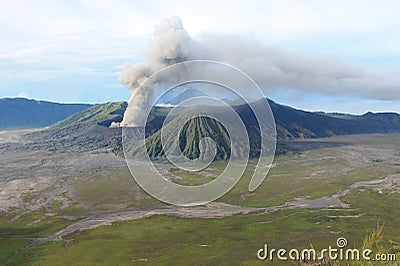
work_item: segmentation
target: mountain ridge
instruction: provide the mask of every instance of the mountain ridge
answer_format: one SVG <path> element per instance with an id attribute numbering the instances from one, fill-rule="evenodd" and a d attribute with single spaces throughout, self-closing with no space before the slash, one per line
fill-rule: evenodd
<path id="1" fill-rule="evenodd" d="M 400 132 L 400 115 L 396 113 L 367 113 L 359 116 L 346 114 L 313 112 L 303 111 L 268 100 L 269 104 L 274 115 L 278 142 L 295 139 L 307 139 L 343 135 L 377 133 L 391 133 Z M 67 148 L 76 147 L 93 150 L 100 148 L 122 150 L 121 128 L 109 128 L 112 122 L 120 123 L 127 106 L 127 102 L 111 102 L 92 106 L 55 123 L 46 130 L 29 135 L 35 146 L 42 147 Z M 251 110 L 251 105 L 260 103 L 255 103 L 233 106 L 244 122 L 249 133 L 253 147 L 257 147 L 259 140 L 258 122 Z M 161 128 L 165 118 L 170 108 L 166 107 L 154 107 L 150 114 L 146 136 L 156 144 L 160 141 L 154 137 Z M 196 159 L 199 150 L 191 149 L 192 154 L 185 154 Z M 204 124 L 200 125 L 208 130 L 213 127 L 207 121 L 208 125 Z M 253 156 L 257 155 L 257 148 L 251 151 Z M 160 153 L 154 153 L 154 156 L 163 155 Z M 189 143 L 184 139 L 181 143 Z M 190 131 L 194 130 L 192 123 Z M 226 157 L 224 152 L 220 157 Z"/>
<path id="2" fill-rule="evenodd" d="M 61 120 L 73 114 L 81 111 L 92 106 L 89 104 L 66 104 L 43 101 L 21 98 L 2 98 L 0 101 L 0 130 L 22 129 L 33 128 L 37 128 L 49 126 L 56 122 Z"/>

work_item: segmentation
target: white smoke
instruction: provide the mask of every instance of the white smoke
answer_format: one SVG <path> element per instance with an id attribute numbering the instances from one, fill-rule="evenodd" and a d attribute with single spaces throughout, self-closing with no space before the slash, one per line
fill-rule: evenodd
<path id="1" fill-rule="evenodd" d="M 128 125 L 136 124 L 146 116 L 143 111 L 149 109 L 149 101 L 152 92 L 151 89 L 147 90 L 135 90 L 150 76 L 154 73 L 170 65 L 189 60 L 195 59 L 193 50 L 194 46 L 191 38 L 187 32 L 183 27 L 180 17 L 173 17 L 169 19 L 164 19 L 155 27 L 153 39 L 150 42 L 144 56 L 144 61 L 136 64 L 125 64 L 120 75 L 119 81 L 125 84 L 132 89 L 132 94 L 129 106 L 127 110 L 130 114 L 131 121 L 122 121 L 123 125 Z M 124 117 L 129 117 L 125 115 Z"/>
<path id="2" fill-rule="evenodd" d="M 126 64 L 123 68 L 119 81 L 130 87 L 135 88 L 141 85 L 151 74 L 168 66 L 177 63 L 192 59 L 191 55 L 193 54 L 192 41 L 188 33 L 183 27 L 182 23 L 179 17 L 173 17 L 169 19 L 163 19 L 155 28 L 154 37 L 150 42 L 144 57 L 144 61 L 134 65 L 130 64 Z"/>
<path id="3" fill-rule="evenodd" d="M 179 17 L 173 17 L 169 19 L 164 19 L 155 27 L 154 36 L 145 52 L 143 62 L 134 65 L 126 64 L 123 69 L 119 80 L 132 89 L 132 94 L 128 110 L 131 121 L 123 121 L 122 125 L 135 124 L 135 120 L 142 121 L 144 115 L 143 111 L 149 109 L 149 102 L 152 98 L 152 89 L 147 89 L 136 90 L 146 79 L 154 73 L 170 65 L 177 63 L 195 59 L 204 59 L 220 61 L 231 64 L 251 76 L 265 92 L 276 89 L 287 89 L 332 95 L 342 95 L 373 99 L 387 100 L 388 95 L 392 98 L 400 99 L 398 80 L 390 80 L 368 73 L 360 68 L 352 66 L 331 55 L 312 55 L 287 50 L 265 45 L 250 37 L 231 35 L 200 35 L 196 40 L 192 39 L 184 28 Z M 230 80 L 236 77 L 225 77 Z"/>

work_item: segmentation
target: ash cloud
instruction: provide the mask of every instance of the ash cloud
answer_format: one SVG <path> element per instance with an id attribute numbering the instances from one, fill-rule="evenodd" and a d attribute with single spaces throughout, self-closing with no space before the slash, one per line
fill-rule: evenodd
<path id="1" fill-rule="evenodd" d="M 256 81 L 267 95 L 270 90 L 283 89 L 288 89 L 300 92 L 315 93 L 327 95 L 335 95 L 377 100 L 400 100 L 399 80 L 388 80 L 383 77 L 369 73 L 361 68 L 350 65 L 331 55 L 314 55 L 297 52 L 263 44 L 250 37 L 235 35 L 222 35 L 204 34 L 193 39 L 185 29 L 179 16 L 168 19 L 164 19 L 155 27 L 154 34 L 145 53 L 143 62 L 136 64 L 126 64 L 123 68 L 119 80 L 132 89 L 131 101 L 127 111 L 133 119 L 142 120 L 140 112 L 148 107 L 152 93 L 151 89 L 137 89 L 146 79 L 154 73 L 172 64 L 197 59 L 203 59 L 221 61 L 232 65 L 243 71 Z M 235 79 L 235 77 L 225 77 L 229 79 Z"/>
<path id="2" fill-rule="evenodd" d="M 146 117 L 145 111 L 150 108 L 149 104 L 152 94 L 151 84 L 146 84 L 148 88 L 137 89 L 142 85 L 144 81 L 154 73 L 168 66 L 181 62 L 194 59 L 194 42 L 183 27 L 180 17 L 172 17 L 169 19 L 163 19 L 156 25 L 153 38 L 150 42 L 145 52 L 143 62 L 135 64 L 125 64 L 118 80 L 132 89 L 132 93 L 129 106 L 126 111 L 129 115 L 124 115 L 124 119 L 121 124 L 126 125 L 139 125 Z M 131 121 L 126 121 L 128 116 Z"/>
<path id="3" fill-rule="evenodd" d="M 169 19 L 163 19 L 155 28 L 154 33 L 154 37 L 150 42 L 144 56 L 144 61 L 137 64 L 126 64 L 123 68 L 119 80 L 129 87 L 134 88 L 139 86 L 150 76 L 154 73 L 170 65 L 181 62 L 193 59 L 193 41 L 187 32 L 183 27 L 181 19 L 178 17 L 173 17 Z"/>

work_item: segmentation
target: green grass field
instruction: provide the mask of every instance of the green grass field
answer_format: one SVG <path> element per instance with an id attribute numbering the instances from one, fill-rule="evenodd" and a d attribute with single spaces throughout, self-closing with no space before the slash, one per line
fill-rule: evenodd
<path id="1" fill-rule="evenodd" d="M 28 264 L 37 265 L 130 265 L 141 262 L 161 265 L 214 264 L 234 265 L 239 264 L 266 264 L 257 260 L 255 252 L 266 243 L 281 248 L 308 248 L 311 242 L 316 248 L 323 248 L 335 244 L 337 237 L 347 237 L 350 245 L 360 247 L 367 229 L 374 228 L 375 224 L 385 218 L 385 248 L 391 252 L 400 252 L 400 246 L 390 245 L 389 242 L 399 242 L 400 234 L 397 221 L 400 211 L 389 208 L 370 208 L 371 205 L 382 206 L 389 199 L 397 208 L 400 203 L 399 198 L 388 195 L 375 195 L 378 193 L 362 192 L 359 198 L 352 195 L 346 198 L 346 202 L 353 203 L 356 209 L 351 211 L 341 210 L 312 210 L 302 209 L 286 211 L 279 211 L 258 215 L 241 215 L 219 219 L 182 219 L 165 216 L 154 216 L 149 218 L 124 222 L 117 222 L 111 225 L 74 234 L 68 237 L 73 242 L 52 242 L 33 247 L 23 252 L 16 254 L 12 254 L 13 250 L 28 243 L 19 239 L 9 240 L 3 243 L 6 248 L 2 250 L 2 261 L 16 265 Z M 352 218 L 360 214 L 359 218 Z M 30 231 L 31 236 L 36 235 Z"/>
<path id="2" fill-rule="evenodd" d="M 47 236 L 74 222 L 63 217 L 85 215 L 89 213 L 136 207 L 164 206 L 139 189 L 125 169 L 107 176 L 80 176 L 74 183 L 76 197 L 68 208 L 62 210 L 56 201 L 52 206 L 15 218 L 18 211 L 11 215 L 5 215 L 0 218 L 0 265 L 210 265 L 300 265 L 296 262 L 259 261 L 255 253 L 266 243 L 276 248 L 308 248 L 311 244 L 318 249 L 334 246 L 338 237 L 346 237 L 349 247 L 362 247 L 366 233 L 376 227 L 377 222 L 384 223 L 384 232 L 381 250 L 396 254 L 400 261 L 400 198 L 398 187 L 378 191 L 370 187 L 360 187 L 349 192 L 340 199 L 351 208 L 337 208 L 309 209 L 305 208 L 285 209 L 210 219 L 186 219 L 163 215 L 129 221 L 117 222 L 110 225 L 71 234 L 58 242 L 49 242 L 18 252 L 35 238 Z M 360 137 L 357 143 L 353 145 L 354 138 L 349 138 L 349 146 L 342 148 L 328 148 L 314 149 L 278 156 L 267 178 L 257 191 L 249 193 L 247 189 L 254 160 L 236 187 L 217 201 L 237 205 L 259 207 L 277 206 L 301 196 L 311 199 L 332 195 L 359 181 L 382 179 L 391 174 L 400 173 L 400 166 L 394 160 L 400 155 L 395 145 L 399 144 L 399 136 L 367 142 L 368 137 Z M 200 184 L 222 169 L 223 165 L 217 162 L 208 173 L 198 176 L 192 173 L 185 178 L 173 180 L 185 184 Z M 185 174 L 172 168 L 170 172 L 171 176 Z"/>

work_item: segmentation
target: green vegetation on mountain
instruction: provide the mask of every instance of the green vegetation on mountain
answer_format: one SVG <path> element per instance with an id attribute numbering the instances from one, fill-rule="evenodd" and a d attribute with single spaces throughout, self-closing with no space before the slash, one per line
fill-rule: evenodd
<path id="1" fill-rule="evenodd" d="M 230 143 L 230 139 L 228 133 L 221 123 L 210 117 L 205 116 L 195 117 L 191 119 L 181 127 L 181 126 L 188 116 L 183 115 L 166 125 L 166 132 L 169 132 L 166 145 L 169 146 L 173 144 L 169 143 L 178 141 L 177 145 L 178 145 L 182 152 L 187 158 L 194 159 L 199 158 L 201 154 L 200 147 L 200 141 L 204 138 L 208 137 L 214 140 L 217 148 L 216 159 L 221 160 L 229 159 L 231 150 Z M 164 156 L 165 152 L 162 146 L 161 133 L 161 129 L 154 134 L 146 139 L 146 145 L 149 156 L 153 158 Z M 208 153 L 213 147 L 208 145 L 203 145 L 204 153 Z"/>
<path id="2" fill-rule="evenodd" d="M 124 112 L 127 107 L 127 102 L 109 102 L 104 104 L 96 104 L 87 109 L 72 115 L 63 120 L 56 123 L 52 125 L 53 128 L 58 127 L 62 127 L 75 124 L 82 123 L 80 124 L 99 123 L 103 124 L 108 127 L 112 122 L 121 122 Z"/>

